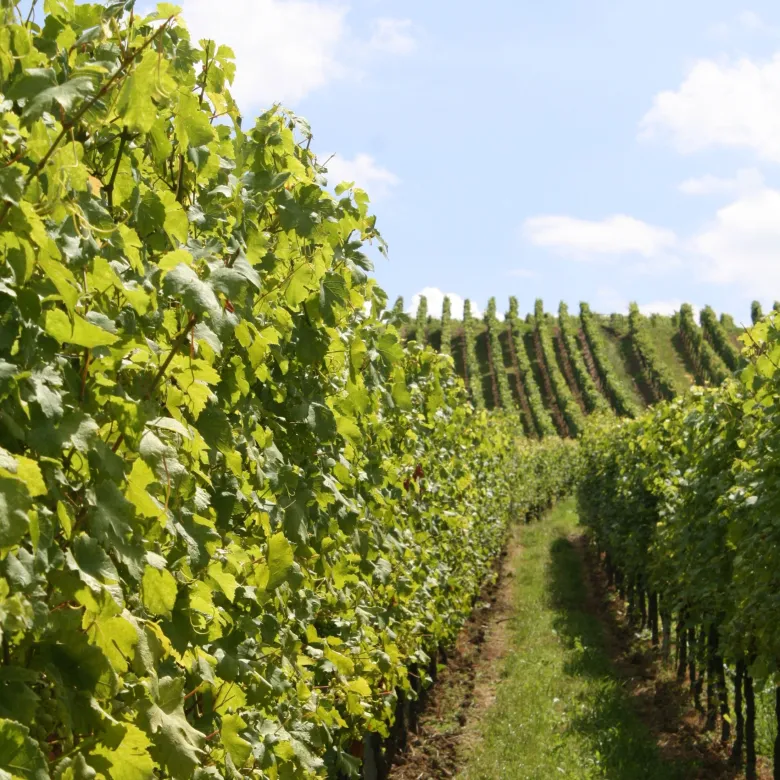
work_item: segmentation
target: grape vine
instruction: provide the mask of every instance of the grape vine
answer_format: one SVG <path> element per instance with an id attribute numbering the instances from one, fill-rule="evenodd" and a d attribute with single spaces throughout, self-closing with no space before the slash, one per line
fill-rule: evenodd
<path id="1" fill-rule="evenodd" d="M 485 402 L 482 381 L 482 374 L 476 351 L 476 345 L 478 322 L 471 314 L 471 302 L 467 299 L 464 303 L 464 316 L 463 320 L 465 349 L 466 355 L 465 368 L 472 400 L 476 409 L 485 409 Z"/>
<path id="2" fill-rule="evenodd" d="M 679 331 L 682 342 L 692 364 L 697 380 L 702 384 L 708 382 L 719 385 L 728 375 L 728 368 L 710 343 L 705 339 L 701 329 L 696 324 L 691 305 L 686 303 L 681 306 L 679 314 Z"/>
<path id="3" fill-rule="evenodd" d="M 659 399 L 668 399 L 676 396 L 676 388 L 674 380 L 669 370 L 662 361 L 647 331 L 647 325 L 636 304 L 632 302 L 629 313 L 629 326 L 633 349 L 649 384 Z"/>
<path id="4" fill-rule="evenodd" d="M 229 48 L 192 40 L 173 6 L 138 16 L 123 1 L 103 5 L 47 2 L 43 27 L 21 16 L 19 3 L 4 2 L 1 10 L 0 89 L 3 98 L 0 187 L 0 775 L 12 777 L 196 778 L 357 776 L 359 746 L 367 734 L 386 735 L 401 702 L 414 697 L 438 648 L 452 642 L 499 550 L 510 519 L 536 514 L 571 484 L 573 448 L 564 442 L 525 443 L 514 416 L 474 411 L 448 360 L 419 345 L 404 348 L 395 324 L 404 305 L 389 313 L 364 250 L 368 241 L 385 250 L 364 191 L 346 183 L 326 190 L 327 171 L 311 150 L 312 134 L 305 121 L 277 107 L 245 129 L 230 90 L 235 70 Z"/>
<path id="5" fill-rule="evenodd" d="M 556 436 L 557 432 L 549 412 L 544 405 L 541 393 L 537 384 L 523 338 L 522 328 L 518 315 L 519 308 L 517 299 L 513 295 L 510 299 L 510 309 L 507 316 L 508 322 L 508 335 L 510 342 L 510 349 L 514 357 L 519 378 L 522 382 L 528 401 L 536 430 L 539 437 Z"/>
<path id="6" fill-rule="evenodd" d="M 561 301 L 559 308 L 559 327 L 562 339 L 574 371 L 577 382 L 583 394 L 588 412 L 604 412 L 609 410 L 609 406 L 604 397 L 596 385 L 586 365 L 578 345 L 576 331 L 565 302 Z"/>
<path id="7" fill-rule="evenodd" d="M 451 355 L 452 328 L 451 301 L 449 297 L 445 296 L 443 302 L 441 325 L 441 337 L 440 352 L 445 355 Z"/>
<path id="8" fill-rule="evenodd" d="M 576 437 L 584 426 L 584 416 L 558 366 L 555 355 L 555 350 L 545 316 L 541 299 L 537 299 L 535 305 L 535 313 L 536 333 L 540 343 L 547 375 L 549 377 L 556 400 L 572 436 Z"/>
<path id="9" fill-rule="evenodd" d="M 580 319 L 584 333 L 599 375 L 612 405 L 616 412 L 622 416 L 633 417 L 637 416 L 638 412 L 636 405 L 623 387 L 611 364 L 604 341 L 604 337 L 599 324 L 591 312 L 588 304 L 583 302 L 580 305 Z"/>
<path id="10" fill-rule="evenodd" d="M 734 371 L 740 366 L 740 356 L 738 351 L 731 341 L 728 333 L 724 324 L 719 322 L 712 308 L 705 305 L 700 314 L 700 321 L 703 332 L 729 370 Z"/>
<path id="11" fill-rule="evenodd" d="M 417 310 L 415 318 L 414 336 L 418 343 L 425 345 L 427 341 L 428 309 L 427 297 L 422 294 L 419 298 Z"/>
<path id="12" fill-rule="evenodd" d="M 486 308 L 485 320 L 487 328 L 492 360 L 492 367 L 496 382 L 501 407 L 507 410 L 515 410 L 515 406 L 503 360 L 503 352 L 500 341 L 499 334 L 501 327 L 497 318 L 495 297 L 491 297 Z"/>

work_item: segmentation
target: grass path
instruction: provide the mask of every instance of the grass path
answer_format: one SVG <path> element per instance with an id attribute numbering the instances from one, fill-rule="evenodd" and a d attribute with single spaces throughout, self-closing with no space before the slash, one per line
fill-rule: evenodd
<path id="1" fill-rule="evenodd" d="M 523 527 L 519 532 L 522 549 L 514 575 L 515 615 L 509 620 L 510 646 L 493 704 L 466 734 L 461 746 L 461 780 L 540 780 L 544 778 L 609 778 L 613 780 L 674 779 L 690 777 L 690 767 L 663 760 L 655 742 L 634 709 L 631 699 L 613 672 L 601 623 L 593 611 L 578 551 L 570 538 L 576 530 L 577 516 L 572 500 L 559 505 L 544 521 Z"/>

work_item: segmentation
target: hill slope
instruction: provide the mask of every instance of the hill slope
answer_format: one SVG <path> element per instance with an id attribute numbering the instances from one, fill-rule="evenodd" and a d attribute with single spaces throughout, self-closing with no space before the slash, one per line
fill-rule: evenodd
<path id="1" fill-rule="evenodd" d="M 521 318 L 516 298 L 510 298 L 507 313 L 499 320 L 495 298 L 490 300 L 484 318 L 474 318 L 467 300 L 463 320 L 453 319 L 448 298 L 441 312 L 430 312 L 424 298 L 414 320 L 403 313 L 403 299 L 397 300 L 393 315 L 401 320 L 404 339 L 421 341 L 453 357 L 457 373 L 463 378 L 477 407 L 514 409 L 520 417 L 527 436 L 576 436 L 590 413 L 608 410 L 622 416 L 634 416 L 653 402 L 684 393 L 692 384 L 716 384 L 741 364 L 739 335 L 742 331 L 727 313 L 718 317 L 710 307 L 704 307 L 696 318 L 691 305 L 685 304 L 671 316 L 642 315 L 634 304 L 629 315 L 593 313 L 585 302 L 575 315 L 561 302 L 557 314 L 545 312 L 542 300 L 536 300 L 534 311 Z"/>

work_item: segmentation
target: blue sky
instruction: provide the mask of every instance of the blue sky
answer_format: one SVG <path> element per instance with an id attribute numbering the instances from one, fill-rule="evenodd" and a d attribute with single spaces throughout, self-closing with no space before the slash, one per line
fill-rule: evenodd
<path id="1" fill-rule="evenodd" d="M 632 299 L 648 310 L 669 311 L 685 301 L 727 311 L 744 321 L 755 296 L 768 306 L 780 295 L 780 24 L 780 6 L 765 0 L 747 5 L 729 0 L 589 0 L 448 2 L 432 0 L 183 0 L 184 19 L 197 36 L 208 36 L 233 46 L 237 53 L 239 101 L 248 116 L 279 99 L 312 122 L 317 151 L 333 154 L 332 174 L 355 179 L 369 191 L 390 249 L 390 261 L 377 260 L 376 275 L 392 299 L 402 294 L 410 305 L 414 294 L 428 288 L 433 309 L 441 303 L 437 290 L 472 298 L 481 309 L 492 294 L 504 309 L 509 295 L 517 295 L 525 312 L 539 295 L 552 311 L 563 298 L 573 308 L 583 299 L 600 311 L 623 310 Z"/>

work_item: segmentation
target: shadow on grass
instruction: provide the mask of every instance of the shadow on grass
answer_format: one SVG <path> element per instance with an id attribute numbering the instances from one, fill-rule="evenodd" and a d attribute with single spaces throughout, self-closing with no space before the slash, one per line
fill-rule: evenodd
<path id="1" fill-rule="evenodd" d="M 581 556 L 573 543 L 568 538 L 557 538 L 551 545 L 547 579 L 550 603 L 556 614 L 554 626 L 568 654 L 564 669 L 567 675 L 589 678 L 588 692 L 579 713 L 574 715 L 567 727 L 587 741 L 599 763 L 604 777 L 614 780 L 675 780 L 697 776 L 697 767 L 688 760 L 663 756 L 650 730 L 637 714 L 638 702 L 628 694 L 616 675 L 610 652 L 616 651 L 596 613 L 597 609 L 584 578 Z"/>
<path id="2" fill-rule="evenodd" d="M 633 379 L 639 392 L 648 406 L 653 404 L 656 400 L 655 393 L 648 383 L 643 370 L 637 359 L 630 336 L 626 335 L 619 337 L 619 347 L 624 360 L 630 375 Z"/>

